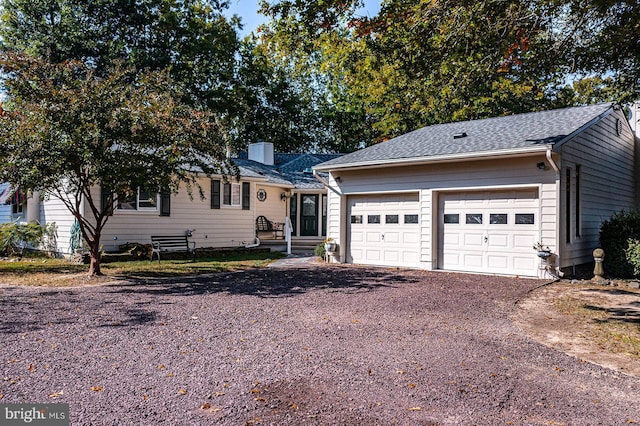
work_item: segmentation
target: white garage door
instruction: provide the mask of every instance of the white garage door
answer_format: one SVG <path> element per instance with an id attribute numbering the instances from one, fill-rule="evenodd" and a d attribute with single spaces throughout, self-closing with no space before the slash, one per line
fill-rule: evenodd
<path id="1" fill-rule="evenodd" d="M 440 254 L 439 258 L 440 268 L 448 270 L 529 276 L 537 276 L 538 259 L 532 247 L 538 239 L 539 231 L 539 201 L 536 189 L 531 190 L 495 192 L 478 192 L 441 194 L 439 198 L 439 240 Z"/>
<path id="2" fill-rule="evenodd" d="M 348 227 L 348 235 L 349 241 L 347 253 L 347 262 L 361 264 L 388 266 L 419 267 L 419 237 L 420 233 L 418 193 L 414 194 L 381 195 L 371 196 L 349 196 Z"/>

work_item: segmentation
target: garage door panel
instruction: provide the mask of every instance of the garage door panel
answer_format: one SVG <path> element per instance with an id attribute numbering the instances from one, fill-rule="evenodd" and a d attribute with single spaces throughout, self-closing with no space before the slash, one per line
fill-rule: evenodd
<path id="1" fill-rule="evenodd" d="M 531 250 L 535 242 L 536 237 L 530 234 L 518 234 L 514 236 L 514 249 L 522 249 Z"/>
<path id="2" fill-rule="evenodd" d="M 367 232 L 366 235 L 366 241 L 369 243 L 377 243 L 381 241 L 381 236 L 380 232 Z"/>
<path id="3" fill-rule="evenodd" d="M 361 232 L 352 231 L 351 234 L 351 240 L 354 242 L 363 242 L 364 240 L 364 234 Z"/>
<path id="4" fill-rule="evenodd" d="M 405 244 L 418 244 L 420 240 L 420 235 L 418 232 L 412 231 L 411 232 L 407 232 L 402 234 L 402 242 Z"/>
<path id="5" fill-rule="evenodd" d="M 487 263 L 490 268 L 494 268 L 506 270 L 509 266 L 509 255 L 492 254 L 487 256 Z"/>
<path id="6" fill-rule="evenodd" d="M 399 243 L 400 241 L 400 233 L 396 232 L 385 232 L 384 235 L 385 242 L 390 243 Z"/>
<path id="7" fill-rule="evenodd" d="M 473 272 L 496 273 L 536 276 L 538 260 L 531 246 L 539 239 L 540 216 L 540 203 L 537 190 L 523 190 L 462 192 L 440 195 L 438 212 L 439 246 L 439 268 Z M 448 223 L 444 223 L 446 213 Z M 457 216 L 459 223 L 454 223 Z M 470 223 L 475 218 L 477 223 Z"/>
<path id="8" fill-rule="evenodd" d="M 464 241 L 464 245 L 468 247 L 482 247 L 483 245 L 483 241 L 484 235 L 481 233 L 467 233 L 463 234 Z"/>
<path id="9" fill-rule="evenodd" d="M 492 233 L 488 235 L 488 239 L 487 243 L 490 248 L 496 248 L 501 249 L 508 248 L 510 239 L 508 234 L 494 234 Z"/>
<path id="10" fill-rule="evenodd" d="M 401 259 L 400 252 L 398 251 L 389 250 L 385 250 L 384 253 L 384 260 L 390 262 L 396 262 L 400 260 Z"/>
<path id="11" fill-rule="evenodd" d="M 474 267 L 478 267 L 479 268 L 484 266 L 484 256 L 481 254 L 477 254 L 467 253 L 462 256 L 464 266 Z"/>

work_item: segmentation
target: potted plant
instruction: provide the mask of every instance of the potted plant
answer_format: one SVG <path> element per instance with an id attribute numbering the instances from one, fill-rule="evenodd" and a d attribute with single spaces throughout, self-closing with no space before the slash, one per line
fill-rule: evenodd
<path id="1" fill-rule="evenodd" d="M 334 238 L 329 237 L 323 241 L 326 253 L 332 253 L 336 251 L 336 244 L 333 239 Z"/>
<path id="2" fill-rule="evenodd" d="M 533 247 L 533 249 L 537 251 L 537 256 L 541 258 L 545 259 L 551 256 L 551 251 L 549 247 L 548 246 L 544 246 L 541 242 L 536 242 Z"/>

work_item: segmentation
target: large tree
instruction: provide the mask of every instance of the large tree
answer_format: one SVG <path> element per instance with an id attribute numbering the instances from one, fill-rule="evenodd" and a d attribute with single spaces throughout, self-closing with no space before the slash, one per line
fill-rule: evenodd
<path id="1" fill-rule="evenodd" d="M 5 53 L 0 56 L 0 66 L 7 75 L 5 83 L 11 105 L 0 114 L 0 180 L 19 185 L 24 192 L 40 191 L 47 196 L 53 195 L 62 201 L 77 220 L 91 256 L 90 275 L 100 274 L 100 235 L 113 209 L 116 195 L 126 197 L 143 188 L 152 193 L 173 192 L 182 183 L 203 195 L 197 183 L 197 174 L 215 172 L 233 175 L 236 169 L 226 161 L 224 134 L 212 113 L 183 104 L 181 93 L 172 90 L 173 85 L 165 72 L 140 73 L 117 63 L 100 77 L 95 68 L 80 61 L 70 61 L 54 64 L 29 56 Z M 98 188 L 109 189 L 104 200 Z"/>
<path id="2" fill-rule="evenodd" d="M 278 51 L 300 64 L 299 70 L 311 69 L 326 76 L 328 100 L 339 110 L 345 106 L 358 112 L 373 130 L 369 142 L 381 141 L 421 126 L 443 122 L 554 108 L 604 98 L 633 99 L 639 96 L 640 12 L 636 0 L 580 2 L 572 0 L 496 0 L 476 1 L 454 0 L 382 0 L 379 14 L 372 17 L 357 16 L 361 0 L 331 0 L 320 2 L 282 0 L 273 2 L 262 1 L 262 11 L 273 19 L 266 29 L 266 37 Z M 606 85 L 598 96 L 583 96 L 584 88 L 597 80 Z M 585 84 L 567 85 L 567 80 L 587 77 Z"/>

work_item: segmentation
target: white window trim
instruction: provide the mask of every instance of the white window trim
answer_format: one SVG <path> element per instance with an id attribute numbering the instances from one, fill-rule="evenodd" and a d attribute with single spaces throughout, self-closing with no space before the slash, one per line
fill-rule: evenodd
<path id="1" fill-rule="evenodd" d="M 222 200 L 221 207 L 232 207 L 234 208 L 242 206 L 242 189 L 240 183 L 223 183 L 222 188 L 221 194 Z M 230 199 L 230 203 L 225 203 L 225 188 L 229 185 L 230 194 L 229 195 Z M 237 192 L 238 196 L 237 203 L 234 203 L 233 197 L 234 193 L 234 188 L 237 188 Z"/>
<path id="2" fill-rule="evenodd" d="M 136 194 L 136 202 L 135 209 L 124 209 L 118 208 L 118 197 L 114 200 L 116 208 L 115 210 L 121 213 L 141 213 L 139 212 L 157 213 L 159 210 L 159 201 L 160 203 L 159 196 L 160 194 L 156 193 L 155 195 L 156 203 L 155 207 L 140 207 L 140 188 L 138 188 Z"/>

